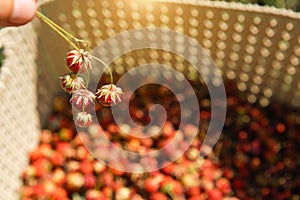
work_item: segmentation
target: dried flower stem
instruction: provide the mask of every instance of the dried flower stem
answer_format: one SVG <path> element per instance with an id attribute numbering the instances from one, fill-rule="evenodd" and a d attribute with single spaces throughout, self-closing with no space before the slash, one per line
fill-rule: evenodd
<path id="1" fill-rule="evenodd" d="M 101 63 L 106 67 L 107 67 L 108 70 L 110 75 L 110 80 L 112 86 L 113 83 L 113 75 L 111 70 L 109 66 L 100 59 L 92 55 L 90 55 L 91 57 Z"/>
<path id="2" fill-rule="evenodd" d="M 56 32 L 65 40 L 73 47 L 77 50 L 79 51 L 80 50 L 79 45 L 79 43 L 84 43 L 88 44 L 88 42 L 84 40 L 80 39 L 79 39 L 75 37 L 71 34 L 58 25 L 50 19 L 38 11 L 36 12 L 36 16 L 44 22 L 51 28 Z M 76 44 L 70 40 L 76 41 L 74 42 L 78 43 Z"/>

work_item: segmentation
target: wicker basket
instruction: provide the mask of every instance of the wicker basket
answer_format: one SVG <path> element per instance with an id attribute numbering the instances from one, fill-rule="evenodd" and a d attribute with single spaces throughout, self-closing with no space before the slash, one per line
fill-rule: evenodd
<path id="1" fill-rule="evenodd" d="M 300 84 L 299 80 L 300 72 L 298 68 L 300 61 L 300 15 L 288 10 L 231 3 L 190 0 L 138 0 L 63 0 L 49 3 L 40 7 L 42 12 L 66 29 L 81 37 L 89 40 L 92 48 L 114 35 L 123 31 L 145 27 L 157 27 L 168 28 L 193 38 L 204 47 L 213 59 L 216 65 L 222 72 L 224 79 L 234 80 L 239 90 L 245 92 L 250 103 L 259 102 L 262 106 L 266 106 L 274 100 L 297 107 L 300 105 Z M 64 62 L 64 57 L 69 48 L 63 40 L 38 20 L 34 21 L 26 26 L 15 28 L 7 28 L 0 30 L 0 46 L 4 46 L 6 59 L 0 73 L 0 122 L 1 126 L 0 135 L 0 185 L 1 199 L 18 200 L 18 188 L 20 188 L 20 173 L 27 163 L 27 152 L 37 144 L 41 125 L 51 108 L 51 99 L 56 93 L 60 92 L 58 76 L 65 71 Z M 125 59 L 114 63 L 116 73 L 122 74 L 126 70 L 136 65 L 153 61 L 153 57 L 133 53 L 128 55 Z M 165 56 L 158 56 L 156 60 L 172 66 L 182 66 L 182 60 L 173 55 Z M 195 72 L 190 65 L 177 68 L 193 80 Z M 110 52 L 103 52 L 104 56 Z"/>

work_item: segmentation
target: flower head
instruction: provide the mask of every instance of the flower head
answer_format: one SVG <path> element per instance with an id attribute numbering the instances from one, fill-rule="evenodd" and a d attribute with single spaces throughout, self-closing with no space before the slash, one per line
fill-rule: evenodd
<path id="1" fill-rule="evenodd" d="M 74 108 L 78 110 L 87 111 L 89 111 L 94 108 L 94 103 L 95 95 L 90 91 L 86 89 L 78 89 L 80 90 L 76 90 L 73 94 L 71 100 L 70 100 L 73 107 Z"/>
<path id="2" fill-rule="evenodd" d="M 73 51 L 68 52 L 66 60 L 66 64 L 72 72 L 77 73 L 80 71 L 84 72 L 90 69 L 91 67 L 90 60 L 91 60 L 89 56 L 88 52 L 85 51 L 81 49 L 80 51 L 76 50 L 71 50 Z"/>
<path id="3" fill-rule="evenodd" d="M 118 104 L 120 101 L 121 103 L 121 97 L 123 94 L 123 93 L 122 89 L 113 84 L 103 85 L 100 89 L 99 88 L 95 95 L 100 104 L 104 105 L 105 106 L 112 106 Z"/>
<path id="4" fill-rule="evenodd" d="M 65 92 L 72 93 L 76 90 L 85 88 L 85 83 L 83 79 L 83 78 L 77 76 L 72 72 L 67 74 L 66 74 L 61 77 L 60 76 L 61 82 L 61 86 Z"/>
<path id="5" fill-rule="evenodd" d="M 84 128 L 90 126 L 93 121 L 92 115 L 90 113 L 84 112 L 80 112 L 76 113 L 76 114 L 74 118 L 75 123 L 80 127 Z"/>

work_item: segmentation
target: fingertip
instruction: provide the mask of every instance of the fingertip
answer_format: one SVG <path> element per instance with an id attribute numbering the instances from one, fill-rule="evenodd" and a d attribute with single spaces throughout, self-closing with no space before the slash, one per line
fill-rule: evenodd
<path id="1" fill-rule="evenodd" d="M 14 0 L 12 13 L 9 19 L 9 23 L 13 25 L 21 25 L 26 23 L 33 19 L 35 15 L 37 8 L 37 4 L 35 0 Z"/>

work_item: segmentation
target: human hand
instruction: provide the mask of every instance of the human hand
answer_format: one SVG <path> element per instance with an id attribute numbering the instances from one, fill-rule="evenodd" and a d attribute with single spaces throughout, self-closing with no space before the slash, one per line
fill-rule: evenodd
<path id="1" fill-rule="evenodd" d="M 34 18 L 37 7 L 37 5 L 36 0 L 0 0 L 0 26 L 17 26 L 25 24 L 33 19 L 33 16 Z"/>

